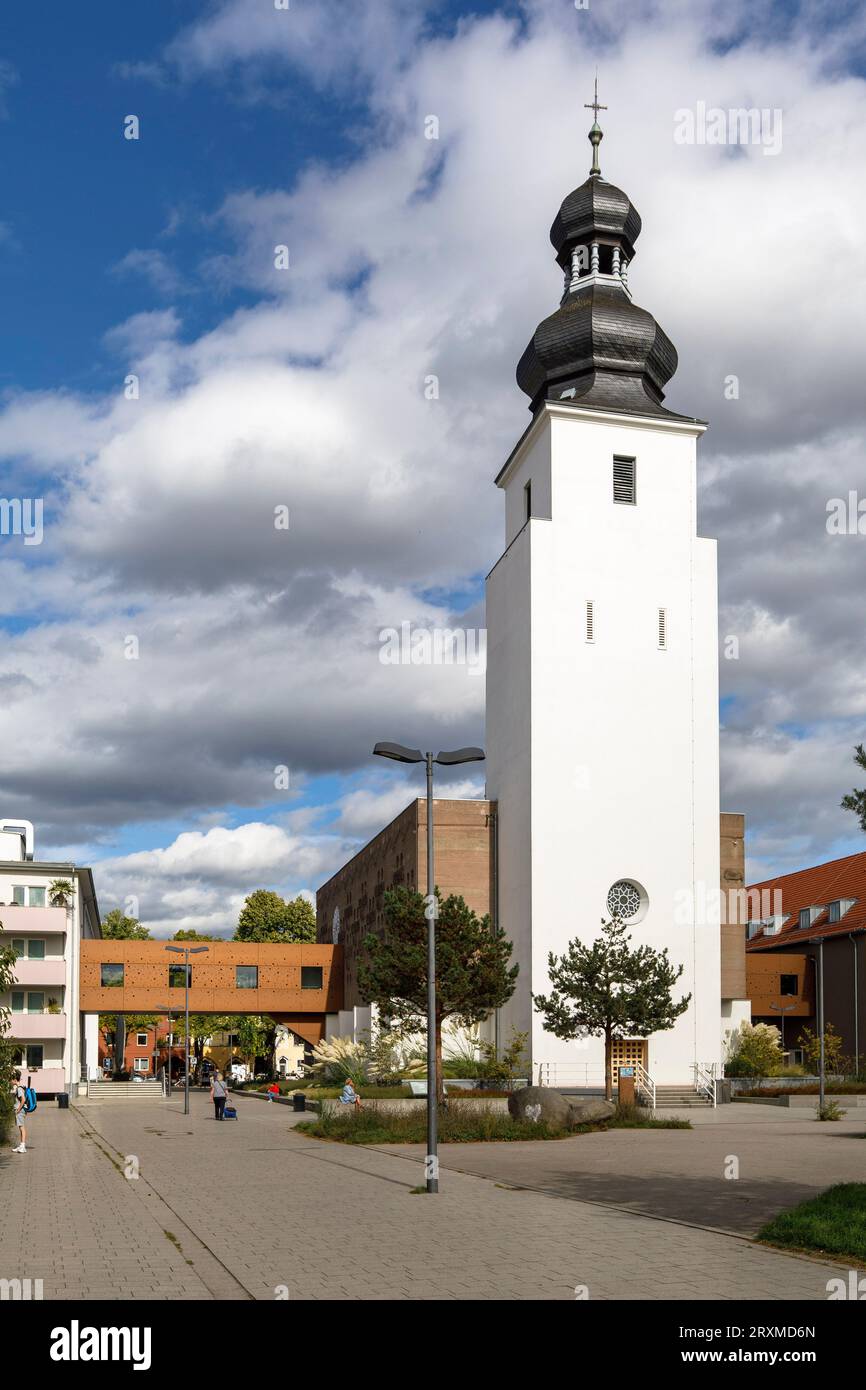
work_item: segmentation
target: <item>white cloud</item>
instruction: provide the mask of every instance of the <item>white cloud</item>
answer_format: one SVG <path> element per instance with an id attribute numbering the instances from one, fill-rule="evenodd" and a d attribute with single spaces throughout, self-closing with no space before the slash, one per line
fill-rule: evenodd
<path id="1" fill-rule="evenodd" d="M 528 29 L 494 16 L 431 42 L 419 37 L 420 5 L 363 6 L 353 27 L 329 4 L 282 12 L 229 2 L 182 34 L 170 55 L 184 75 L 261 72 L 287 60 L 325 85 L 361 73 L 375 108 L 354 162 L 333 169 L 312 164 L 292 188 L 233 193 L 216 215 L 220 254 L 205 255 L 203 270 L 259 298 L 188 343 L 172 307 L 120 324 L 108 341 L 118 354 L 118 393 L 102 401 L 61 392 L 12 396 L 0 417 L 0 451 L 36 473 L 51 470 L 56 508 L 35 570 L 14 550 L 0 554 L 0 593 L 47 622 L 3 641 L 0 674 L 29 680 L 27 747 L 17 737 L 22 699 L 0 705 L 4 792 L 61 840 L 97 838 L 109 825 L 273 802 L 272 766 L 287 761 L 294 777 L 362 768 L 377 737 L 481 742 L 483 683 L 458 669 L 382 668 L 377 659 L 377 631 L 405 620 L 454 626 L 448 604 L 424 596 L 453 586 L 464 591 L 496 561 L 502 537 L 501 501 L 491 481 L 528 418 L 512 372 L 534 325 L 556 307 L 561 283 L 545 236 L 561 198 L 585 176 L 589 153 L 578 95 L 590 92 L 600 29 L 605 38 L 603 170 L 632 195 L 645 221 L 630 284 L 675 340 L 682 360 L 669 397 L 672 407 L 711 419 L 702 449 L 703 531 L 719 535 L 724 629 L 741 637 L 740 661 L 722 664 L 725 693 L 736 696 L 723 746 L 724 793 L 772 836 L 814 824 L 813 850 L 845 830 L 835 809 L 863 704 L 860 541 L 825 535 L 825 500 L 860 484 L 863 437 L 860 286 L 865 282 L 865 84 L 838 73 L 839 31 L 775 36 L 749 6 L 609 6 L 587 15 L 547 3 L 527 7 Z M 697 103 L 782 107 L 785 139 L 779 157 L 673 143 L 674 111 Z M 364 835 L 396 798 L 373 781 L 340 811 Z M 170 300 L 180 288 L 161 253 L 138 252 L 139 264 Z M 757 728 L 786 747 L 767 760 L 741 752 Z M 711 48 L 708 24 L 733 35 L 753 22 L 759 38 Z M 131 362 L 141 377 L 141 399 L 125 402 L 119 386 Z M 441 141 L 424 140 L 423 118 L 433 111 L 441 121 Z M 142 643 L 139 661 L 124 661 L 123 638 L 133 632 Z M 291 246 L 291 271 L 274 270 L 273 246 Z M 822 237 L 815 237 L 816 183 L 824 190 Z M 278 504 L 291 508 L 290 531 L 273 528 Z M 740 377 L 739 400 L 723 398 L 728 374 Z M 439 377 L 439 400 L 424 399 L 424 379 Z"/>

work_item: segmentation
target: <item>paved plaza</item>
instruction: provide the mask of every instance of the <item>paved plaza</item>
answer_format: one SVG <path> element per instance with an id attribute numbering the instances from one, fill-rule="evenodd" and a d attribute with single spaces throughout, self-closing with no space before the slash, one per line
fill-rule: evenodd
<path id="1" fill-rule="evenodd" d="M 0 1155 L 0 1278 L 42 1278 L 45 1299 L 463 1299 L 572 1300 L 584 1285 L 591 1300 L 650 1299 L 825 1300 L 827 1279 L 847 1272 L 828 1262 L 757 1248 L 744 1236 L 772 1211 L 836 1181 L 861 1177 L 866 1158 L 863 1121 L 821 1126 L 785 1110 L 738 1106 L 695 1114 L 695 1131 L 613 1132 L 546 1143 L 443 1146 L 442 1191 L 437 1199 L 411 1191 L 424 1179 L 414 1150 L 356 1148 L 322 1143 L 293 1132 L 297 1117 L 288 1108 L 240 1098 L 238 1123 L 215 1124 L 207 1095 L 194 1092 L 189 1118 L 179 1102 L 80 1103 L 68 1111 L 41 1106 L 32 1124 L 32 1149 L 26 1156 Z M 740 1156 L 741 1179 L 726 1181 L 722 1164 L 729 1155 Z"/>

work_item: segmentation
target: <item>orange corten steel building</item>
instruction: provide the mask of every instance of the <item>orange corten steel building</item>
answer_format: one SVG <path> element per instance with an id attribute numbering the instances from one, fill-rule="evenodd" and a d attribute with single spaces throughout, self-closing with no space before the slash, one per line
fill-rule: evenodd
<path id="1" fill-rule="evenodd" d="M 206 953 L 191 956 L 190 1011 L 196 1013 L 235 1014 L 266 1014 L 314 1045 L 325 1036 L 326 1015 L 338 1013 L 343 1003 L 343 955 L 341 945 L 252 943 L 210 942 Z M 161 1014 L 169 1004 L 177 1015 L 184 1010 L 183 957 L 166 950 L 167 942 L 103 939 L 81 941 L 80 1008 L 83 1013 Z M 171 977 L 180 983 L 169 985 L 171 967 L 178 973 Z M 255 986 L 238 982 L 255 980 Z"/>

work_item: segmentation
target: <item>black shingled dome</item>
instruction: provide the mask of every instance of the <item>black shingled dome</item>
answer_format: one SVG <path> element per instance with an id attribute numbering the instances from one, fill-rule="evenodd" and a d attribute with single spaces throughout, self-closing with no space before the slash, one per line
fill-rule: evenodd
<path id="1" fill-rule="evenodd" d="M 640 234 L 642 224 L 640 216 L 625 193 L 599 176 L 593 176 L 566 197 L 551 227 L 550 238 L 563 269 L 570 260 L 571 246 L 591 241 L 593 233 L 615 237 L 630 262 L 634 254 L 634 244 Z"/>
<path id="2" fill-rule="evenodd" d="M 678 418 L 663 406 L 664 387 L 677 369 L 677 353 L 672 343 L 650 313 L 633 304 L 621 280 L 609 273 L 602 279 L 567 290 L 558 310 L 538 326 L 517 367 L 517 383 L 530 398 L 533 412 L 547 399 L 630 413 Z M 639 214 L 623 191 L 594 173 L 565 199 L 550 231 L 551 240 L 563 271 L 570 268 L 573 248 L 598 243 L 605 258 L 612 254 L 609 248 L 618 247 L 622 258 L 630 263 L 642 225 Z"/>

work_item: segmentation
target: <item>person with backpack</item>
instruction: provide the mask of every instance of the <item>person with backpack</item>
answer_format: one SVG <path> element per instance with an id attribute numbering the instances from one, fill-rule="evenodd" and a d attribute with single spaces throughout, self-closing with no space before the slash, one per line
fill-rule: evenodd
<path id="1" fill-rule="evenodd" d="M 26 1153 L 26 1116 L 34 1112 L 37 1104 L 35 1092 L 30 1084 L 30 1079 L 22 1086 L 20 1072 L 17 1076 L 17 1085 L 14 1081 L 12 1087 L 14 1093 L 15 1111 L 15 1118 L 18 1130 L 19 1140 L 19 1145 L 11 1150 L 16 1153 Z"/>

